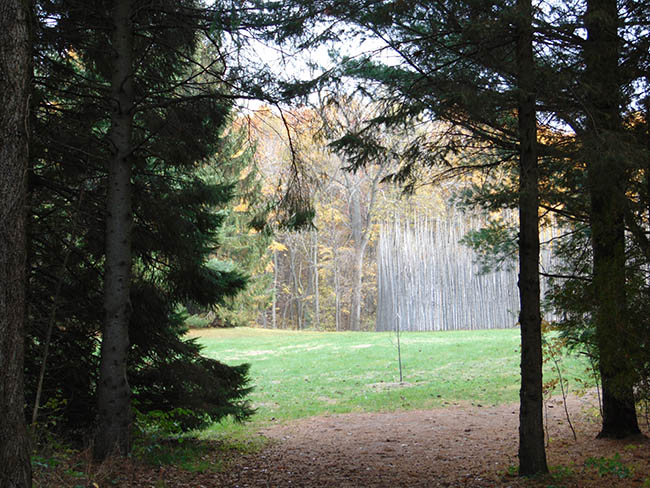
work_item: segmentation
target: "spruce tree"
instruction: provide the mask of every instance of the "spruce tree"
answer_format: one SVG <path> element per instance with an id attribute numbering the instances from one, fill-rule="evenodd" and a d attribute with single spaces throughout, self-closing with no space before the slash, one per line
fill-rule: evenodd
<path id="1" fill-rule="evenodd" d="M 400 159 L 405 162 L 393 178 L 414 185 L 414 166 L 422 164 L 439 165 L 463 150 L 454 143 L 467 146 L 488 143 L 499 147 L 504 160 L 519 158 L 520 258 L 520 279 L 522 342 L 522 377 L 520 427 L 520 472 L 525 475 L 547 471 L 544 449 L 542 407 L 541 328 L 539 285 L 539 245 L 538 224 L 535 60 L 533 56 L 532 5 L 521 2 L 514 6 L 506 3 L 488 7 L 474 2 L 435 3 L 408 1 L 396 2 L 336 2 L 327 6 L 325 15 L 344 19 L 380 39 L 403 62 L 390 66 L 368 58 L 345 62 L 343 74 L 358 79 L 362 92 L 368 83 L 381 85 L 371 96 L 383 100 L 384 112 L 339 142 L 362 164 L 367 164 L 374 149 L 365 134 L 371 127 L 409 123 L 422 115 L 447 122 L 451 127 L 462 127 L 469 136 L 446 140 L 446 147 L 437 147 L 426 139 L 429 135 L 414 139 Z M 319 4 L 290 2 L 276 10 L 291 19 L 318 18 Z M 299 25 L 286 21 L 285 35 L 310 38 L 306 21 Z M 498 165 L 500 160 L 486 161 L 487 166 Z M 511 115 L 517 109 L 516 119 Z"/>
<path id="2" fill-rule="evenodd" d="M 529 475 L 548 472 L 544 445 L 542 375 L 542 351 L 539 266 L 540 258 L 539 215 L 539 178 L 538 161 L 535 57 L 533 53 L 533 19 L 532 4 L 530 0 L 520 0 L 516 3 L 518 8 L 516 42 L 516 78 L 519 95 L 517 114 L 519 134 L 519 234 L 518 238 L 519 252 L 519 277 L 518 282 L 520 301 L 519 323 L 521 328 L 521 371 L 519 449 L 519 475 Z"/>
<path id="3" fill-rule="evenodd" d="M 223 303 L 207 309 L 192 303 L 187 304 L 189 312 L 211 319 L 210 325 L 220 327 L 249 326 L 257 321 L 261 312 L 267 307 L 271 300 L 268 247 L 271 242 L 271 231 L 268 225 L 268 211 L 272 200 L 263 192 L 263 181 L 254 156 L 256 150 L 244 125 L 248 119 L 244 116 L 239 116 L 233 122 L 231 131 L 223 139 L 223 153 L 232 155 L 227 159 L 222 159 L 217 168 L 209 165 L 205 168 L 206 178 L 215 183 L 222 184 L 233 184 L 234 195 L 231 205 L 221 210 L 224 215 L 223 223 L 219 230 L 217 238 L 220 244 L 210 256 L 209 266 L 219 269 L 238 269 L 249 278 L 246 289 L 234 296 L 226 298 Z"/>
<path id="4" fill-rule="evenodd" d="M 38 11 L 41 21 L 38 32 L 35 149 L 32 159 L 33 212 L 31 218 L 30 328 L 29 401 L 34 400 L 36 378 L 49 328 L 54 323 L 42 402 L 59 409 L 67 424 L 86 432 L 94 421 L 98 371 L 97 343 L 102 326 L 103 289 L 106 278 L 106 202 L 109 162 L 115 158 L 111 110 L 125 110 L 132 119 L 131 149 L 122 155 L 131 161 L 127 189 L 132 194 L 131 253 L 129 288 L 128 356 L 126 374 L 138 411 L 187 409 L 181 421 L 186 428 L 232 415 L 241 421 L 252 412 L 246 400 L 247 365 L 232 368 L 202 356 L 197 342 L 181 338 L 186 329 L 177 308 L 190 300 L 209 307 L 242 290 L 247 279 L 236 269 L 214 269 L 205 264 L 218 245 L 218 230 L 224 218 L 221 211 L 234 195 L 234 183 L 227 176 L 218 181 L 207 177 L 209 165 L 217 174 L 222 161 L 228 162 L 235 150 L 225 133 L 230 120 L 230 95 L 224 88 L 224 66 L 205 59 L 205 51 L 219 49 L 219 43 L 210 36 L 214 13 L 195 2 L 141 2 L 132 5 L 133 60 L 130 78 L 133 84 L 132 110 L 123 103 L 117 106 L 111 88 L 121 93 L 125 84 L 110 82 L 115 64 L 110 17 L 112 2 L 40 2 Z M 98 458 L 115 447 L 112 439 L 98 451 Z M 119 443 L 122 453 L 128 446 Z"/>
<path id="5" fill-rule="evenodd" d="M 126 455 L 130 452 L 131 432 L 131 393 L 127 377 L 127 355 L 130 347 L 129 338 L 129 325 L 131 314 L 132 221 L 133 217 L 131 180 L 133 168 L 133 127 L 135 107 L 134 68 L 135 59 L 133 18 L 136 5 L 130 0 L 114 0 L 111 10 L 111 46 L 113 51 L 110 61 L 111 70 L 110 87 L 111 110 L 108 137 L 110 145 L 110 158 L 107 164 L 105 254 L 103 291 L 104 317 L 101 340 L 99 381 L 97 387 L 98 425 L 94 441 L 94 458 L 102 460 L 112 454 Z"/>

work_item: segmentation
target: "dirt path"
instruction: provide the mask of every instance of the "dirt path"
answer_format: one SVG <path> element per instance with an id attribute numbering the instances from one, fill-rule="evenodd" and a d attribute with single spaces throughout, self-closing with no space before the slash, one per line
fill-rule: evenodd
<path id="1" fill-rule="evenodd" d="M 578 431 L 578 442 L 574 441 L 560 400 L 553 400 L 548 411 L 551 442 L 548 451 L 549 465 L 563 467 L 554 478 L 525 482 L 507 474 L 516 465 L 518 413 L 517 406 L 484 407 L 453 407 L 436 410 L 373 414 L 352 414 L 316 417 L 269 428 L 263 433 L 275 442 L 270 447 L 257 455 L 244 458 L 235 464 L 228 475 L 212 480 L 213 486 L 248 487 L 444 487 L 543 486 L 590 487 L 641 486 L 650 474 L 650 443 L 644 439 L 629 441 L 595 441 L 598 423 L 589 419 L 589 411 L 594 408 L 593 399 L 571 398 L 569 404 L 571 414 Z M 584 467 L 585 460 L 590 457 L 612 457 L 617 453 L 621 455 L 620 465 L 634 468 L 634 472 L 624 479 L 611 475 L 599 477 L 595 468 Z M 210 486 L 210 480 L 204 479 L 205 486 Z"/>
<path id="2" fill-rule="evenodd" d="M 597 404 L 593 396 L 569 399 L 569 410 L 578 435 L 576 442 L 567 423 L 561 399 L 553 399 L 548 406 L 548 432 L 551 440 L 546 454 L 554 476 L 536 480 L 524 480 L 513 475 L 517 464 L 518 430 L 518 405 L 490 407 L 456 405 L 432 410 L 385 413 L 370 413 L 320 416 L 273 426 L 261 432 L 271 440 L 267 448 L 258 453 L 234 458 L 225 472 L 219 473 L 210 470 L 195 474 L 172 466 L 156 468 L 124 460 L 113 466 L 99 466 L 85 485 L 76 481 L 69 486 L 179 488 L 221 488 L 286 487 L 322 488 L 470 487 L 474 488 L 507 487 L 564 488 L 629 487 L 650 488 L 650 441 L 646 438 L 619 441 L 594 439 L 598 431 Z M 216 449 L 201 459 L 213 465 L 221 461 L 221 451 Z M 605 471 L 601 478 L 596 467 L 584 462 L 590 458 Z M 40 483 L 35 486 L 68 486 L 58 483 Z"/>

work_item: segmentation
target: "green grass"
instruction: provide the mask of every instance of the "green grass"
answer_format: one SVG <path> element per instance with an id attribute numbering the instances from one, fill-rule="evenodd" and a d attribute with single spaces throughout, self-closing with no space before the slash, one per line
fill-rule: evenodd
<path id="1" fill-rule="evenodd" d="M 399 383 L 396 338 L 394 333 L 366 333 L 302 332 L 239 328 L 203 330 L 192 332 L 205 347 L 203 354 L 229 364 L 251 363 L 252 384 L 256 387 L 250 398 L 258 410 L 252 422 L 257 426 L 276 420 L 280 421 L 330 413 L 386 411 L 433 408 L 453 404 L 487 406 L 517 401 L 519 388 L 519 352 L 520 334 L 518 329 L 474 331 L 407 333 L 401 335 L 403 374 L 403 384 Z M 574 377 L 584 375 L 585 364 L 576 358 L 568 357 L 563 361 L 563 374 L 571 383 Z M 203 433 L 209 437 L 221 433 L 246 435 L 247 428 L 242 429 L 226 422 Z M 545 372 L 545 380 L 553 376 L 550 366 Z"/>

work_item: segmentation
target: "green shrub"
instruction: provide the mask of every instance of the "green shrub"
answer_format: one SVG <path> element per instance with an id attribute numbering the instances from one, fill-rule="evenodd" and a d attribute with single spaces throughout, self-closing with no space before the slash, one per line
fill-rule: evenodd
<path id="1" fill-rule="evenodd" d="M 612 458 L 598 457 L 590 457 L 585 462 L 585 466 L 596 468 L 600 477 L 608 475 L 613 475 L 622 479 L 631 477 L 633 470 L 620 461 L 620 456 L 617 452 Z"/>

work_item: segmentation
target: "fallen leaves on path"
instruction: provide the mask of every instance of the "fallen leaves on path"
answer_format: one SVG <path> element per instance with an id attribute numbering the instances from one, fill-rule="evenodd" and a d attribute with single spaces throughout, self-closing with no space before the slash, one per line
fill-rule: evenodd
<path id="1" fill-rule="evenodd" d="M 262 432 L 271 442 L 258 453 L 238 456 L 228 462 L 228 469 L 220 472 L 191 473 L 175 467 L 154 468 L 128 461 L 109 467 L 89 469 L 88 483 L 97 482 L 100 488 L 107 486 L 168 488 L 185 487 L 233 487 L 331 487 L 335 488 L 384 487 L 513 487 L 552 487 L 581 488 L 650 487 L 650 443 L 646 437 L 623 440 L 595 440 L 599 424 L 594 416 L 594 397 L 570 397 L 569 410 L 579 437 L 575 442 L 566 420 L 561 398 L 551 400 L 546 411 L 549 440 L 547 455 L 552 474 L 542 479 L 523 479 L 516 476 L 518 437 L 518 405 L 508 405 L 493 407 L 451 407 L 422 411 L 326 415 L 272 426 Z M 222 461 L 223 451 L 215 448 L 213 462 Z"/>

